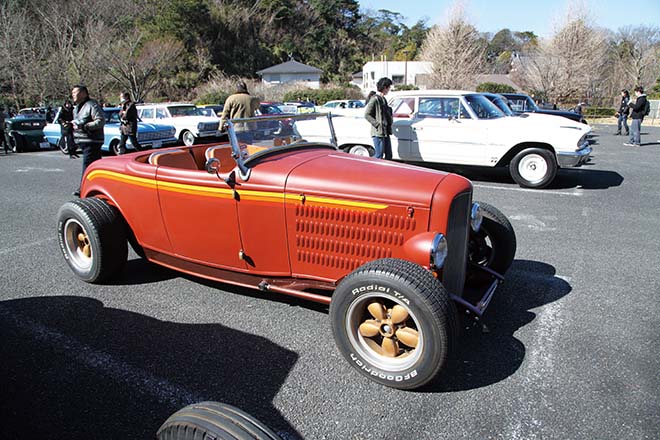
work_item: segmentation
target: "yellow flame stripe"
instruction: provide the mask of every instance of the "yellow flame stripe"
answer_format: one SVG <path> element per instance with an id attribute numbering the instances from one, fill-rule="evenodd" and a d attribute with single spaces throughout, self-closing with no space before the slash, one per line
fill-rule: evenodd
<path id="1" fill-rule="evenodd" d="M 158 188 L 167 191 L 205 196 L 229 198 L 233 197 L 233 189 L 219 188 L 163 181 L 159 181 L 149 178 L 126 175 L 121 173 L 104 170 L 94 170 L 87 175 L 87 180 L 92 181 L 99 178 L 103 178 L 149 188 Z M 299 204 L 303 203 L 318 206 L 344 206 L 349 208 L 369 211 L 386 209 L 389 205 L 375 203 L 338 199 L 311 196 L 293 195 L 286 197 L 284 193 L 244 190 L 239 191 L 242 200 L 279 203 L 283 202 Z"/>

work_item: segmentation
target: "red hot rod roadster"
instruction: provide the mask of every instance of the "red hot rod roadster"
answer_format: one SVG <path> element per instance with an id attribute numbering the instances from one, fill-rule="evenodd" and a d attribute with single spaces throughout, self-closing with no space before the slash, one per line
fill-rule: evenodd
<path id="1" fill-rule="evenodd" d="M 331 115 L 286 115 L 289 129 L 276 135 L 259 128 L 266 118 L 236 120 L 229 122 L 229 143 L 144 151 L 94 162 L 85 173 L 80 199 L 64 203 L 58 214 L 58 235 L 62 253 L 73 272 L 83 280 L 94 284 L 117 276 L 126 264 L 129 242 L 139 255 L 155 263 L 190 274 L 235 285 L 290 295 L 329 305 L 334 338 L 341 353 L 361 374 L 388 386 L 405 389 L 418 388 L 439 375 L 458 337 L 458 310 L 481 317 L 514 257 L 516 248 L 515 233 L 505 216 L 490 204 L 472 202 L 472 184 L 458 175 L 393 162 L 352 155 L 336 150 Z M 316 139 L 322 132 L 328 143 L 306 141 L 313 131 Z"/>

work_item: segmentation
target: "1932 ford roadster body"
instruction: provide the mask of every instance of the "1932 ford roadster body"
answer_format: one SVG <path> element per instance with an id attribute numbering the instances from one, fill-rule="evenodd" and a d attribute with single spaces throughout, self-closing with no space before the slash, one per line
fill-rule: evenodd
<path id="1" fill-rule="evenodd" d="M 259 128 L 264 118 L 230 121 L 228 129 L 230 142 L 142 152 L 100 160 L 90 165 L 84 177 L 81 199 L 65 203 L 58 212 L 58 240 L 67 262 L 77 276 L 88 282 L 101 282 L 118 275 L 126 263 L 128 241 L 139 255 L 155 263 L 190 274 L 235 285 L 296 296 L 329 305 L 332 328 L 340 352 L 361 374 L 388 386 L 406 389 L 422 386 L 437 376 L 444 366 L 458 333 L 458 309 L 481 317 L 514 257 L 516 246 L 514 231 L 504 215 L 490 205 L 472 203 L 472 183 L 458 175 L 344 153 L 336 150 L 331 118 L 326 115 L 286 115 L 291 131 L 267 138 Z M 304 141 L 311 128 L 318 137 L 319 117 L 327 120 L 327 143 Z"/>

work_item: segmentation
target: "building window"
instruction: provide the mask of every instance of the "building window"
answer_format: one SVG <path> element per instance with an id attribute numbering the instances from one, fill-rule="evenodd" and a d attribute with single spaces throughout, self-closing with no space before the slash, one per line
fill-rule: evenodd
<path id="1" fill-rule="evenodd" d="M 404 76 L 402 75 L 392 75 L 392 81 L 394 85 L 403 84 L 404 82 Z"/>

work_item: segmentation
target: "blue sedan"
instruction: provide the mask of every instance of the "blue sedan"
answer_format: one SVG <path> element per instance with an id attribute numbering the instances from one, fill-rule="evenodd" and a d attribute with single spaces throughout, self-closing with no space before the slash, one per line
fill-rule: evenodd
<path id="1" fill-rule="evenodd" d="M 138 122 L 138 140 L 143 148 L 158 148 L 167 145 L 176 144 L 177 140 L 175 136 L 175 127 L 168 125 Z M 104 141 L 102 150 L 117 156 L 120 137 L 120 129 L 119 108 L 115 107 L 111 108 L 103 108 L 106 120 L 104 128 Z M 58 147 L 66 154 L 64 142 L 61 142 L 61 129 L 59 124 L 51 123 L 45 126 L 43 130 L 45 139 L 52 145 Z M 135 149 L 128 139 L 126 145 L 127 150 Z M 59 116 L 59 112 L 55 119 Z"/>

